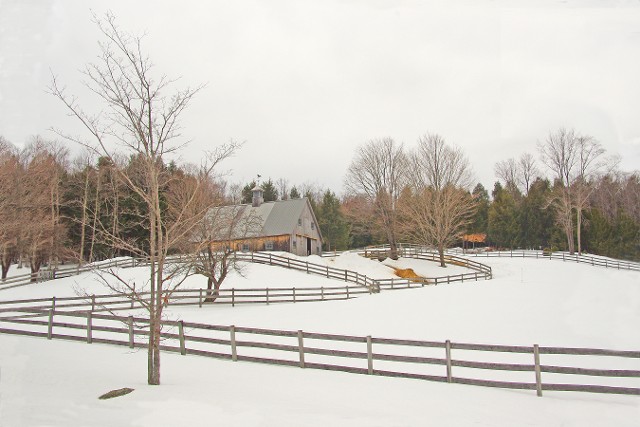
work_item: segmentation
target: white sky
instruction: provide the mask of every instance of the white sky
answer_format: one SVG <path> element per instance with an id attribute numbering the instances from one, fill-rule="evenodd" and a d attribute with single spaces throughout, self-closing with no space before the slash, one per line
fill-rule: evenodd
<path id="1" fill-rule="evenodd" d="M 147 34 L 145 46 L 160 73 L 180 78 L 179 87 L 208 83 L 183 116 L 184 135 L 192 141 L 182 158 L 196 163 L 205 148 L 233 139 L 247 144 L 224 168 L 233 170 L 231 181 L 249 182 L 258 172 L 265 178 L 287 178 L 292 184 L 313 183 L 341 192 L 343 176 L 357 146 L 369 140 L 389 136 L 411 148 L 419 136 L 429 132 L 441 134 L 448 142 L 462 147 L 473 164 L 477 180 L 492 188 L 494 163 L 530 150 L 551 131 L 563 126 L 596 137 L 611 154 L 620 153 L 624 170 L 640 169 L 640 1 L 569 0 L 565 1 L 367 1 L 363 0 L 195 1 L 0 0 L 0 134 L 16 144 L 24 144 L 32 134 L 55 138 L 48 128 L 78 129 L 59 102 L 45 92 L 52 70 L 90 111 L 97 107 L 81 87 L 79 70 L 98 54 L 98 33 L 91 21 L 91 9 L 100 15 L 109 7 L 124 30 Z"/>

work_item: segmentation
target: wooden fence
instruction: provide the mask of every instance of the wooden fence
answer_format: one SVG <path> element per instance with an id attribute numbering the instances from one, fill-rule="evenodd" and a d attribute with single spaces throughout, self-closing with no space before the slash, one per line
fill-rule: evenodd
<path id="1" fill-rule="evenodd" d="M 165 304 L 169 306 L 197 306 L 201 307 L 211 304 L 223 304 L 230 305 L 290 303 L 330 301 L 351 299 L 361 295 L 373 293 L 370 289 L 359 286 L 351 286 L 347 285 L 342 287 L 307 287 L 236 289 L 221 289 L 217 291 L 204 289 L 178 289 L 172 292 Z M 71 311 L 86 310 L 94 312 L 112 312 L 137 309 L 143 308 L 139 301 L 140 298 L 148 297 L 151 293 L 146 292 L 133 295 L 120 295 L 116 294 L 100 295 L 90 295 L 71 297 L 57 297 L 0 301 L 0 316 L 20 317 L 20 313 L 43 313 L 50 309 L 61 311 Z"/>
<path id="2" fill-rule="evenodd" d="M 33 283 L 64 278 L 71 277 L 86 272 L 95 271 L 96 269 L 121 268 L 127 268 L 137 266 L 144 262 L 142 259 L 131 258 L 125 259 L 110 260 L 83 265 L 55 268 L 54 269 L 46 268 L 34 273 L 29 273 L 21 275 L 12 276 L 0 281 L 0 290 L 5 289 L 32 284 Z"/>
<path id="3" fill-rule="evenodd" d="M 573 255 L 563 252 L 549 252 L 533 250 L 486 251 L 479 251 L 456 249 L 451 249 L 446 251 L 446 256 L 455 256 L 487 258 L 494 257 L 527 258 L 558 260 L 608 268 L 624 270 L 640 271 L 640 263 L 636 262 L 609 259 L 609 258 L 586 255 Z M 412 254 L 437 254 L 433 249 L 425 246 L 413 244 L 402 243 L 398 245 L 398 252 L 400 256 L 408 256 Z M 382 254 L 389 254 L 389 245 L 377 245 L 361 249 L 355 250 L 359 254 L 371 253 L 372 254 L 378 251 Z M 322 253 L 322 257 L 333 257 L 349 251 L 340 252 L 335 251 Z"/>
<path id="4" fill-rule="evenodd" d="M 494 257 L 525 258 L 530 258 L 556 260 L 560 260 L 566 262 L 573 262 L 577 263 L 616 269 L 623 270 L 640 271 L 640 263 L 636 263 L 628 261 L 623 261 L 585 255 L 570 254 L 562 252 L 550 252 L 536 251 L 517 250 L 513 251 L 487 251 L 475 253 L 465 253 L 464 256 L 469 257 L 483 257 L 487 258 Z"/>
<path id="5" fill-rule="evenodd" d="M 536 390 L 538 396 L 542 396 L 543 391 L 571 391 L 634 395 L 640 395 L 640 369 L 606 369 L 558 365 L 555 361 L 560 355 L 603 359 L 607 366 L 622 360 L 640 361 L 640 351 L 625 351 L 600 349 L 493 345 L 396 339 L 331 334 L 216 325 L 178 321 L 164 321 L 161 350 L 170 352 L 233 360 L 393 377 L 397 377 L 510 389 Z M 90 312 L 62 312 L 50 309 L 46 311 L 46 319 L 30 318 L 0 319 L 0 324 L 14 324 L 13 329 L 0 326 L 0 333 L 127 346 L 131 348 L 146 348 L 149 322 L 145 318 L 108 315 Z M 473 359 L 487 359 L 481 354 L 490 354 L 505 358 L 510 355 L 518 355 L 522 360 L 517 363 L 501 361 L 481 361 L 470 359 L 469 354 L 476 355 Z M 524 375 L 530 379 L 520 381 L 487 379 L 488 373 L 505 372 L 511 375 Z M 597 377 L 599 381 L 583 381 L 584 377 Z M 571 379 L 567 382 L 556 382 L 558 377 Z M 553 364 L 544 364 L 544 357 L 549 357 Z"/>
<path id="6" fill-rule="evenodd" d="M 377 281 L 355 271 L 340 269 L 269 253 L 249 252 L 234 252 L 235 261 L 241 261 L 287 268 L 332 279 L 336 279 L 362 286 L 373 292 L 379 292 L 379 287 Z M 140 258 L 132 258 L 124 260 L 117 260 L 78 267 L 50 270 L 43 270 L 38 273 L 10 277 L 4 281 L 0 281 L 0 290 L 33 283 L 32 277 L 37 281 L 52 280 L 71 276 L 98 269 L 118 268 L 128 268 L 148 265 L 148 259 Z M 170 256 L 167 261 L 174 264 L 178 263 L 187 264 L 192 261 L 188 256 Z"/>

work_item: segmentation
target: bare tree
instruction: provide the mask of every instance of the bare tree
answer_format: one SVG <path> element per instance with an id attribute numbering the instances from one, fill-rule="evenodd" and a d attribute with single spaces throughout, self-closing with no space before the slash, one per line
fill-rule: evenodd
<path id="1" fill-rule="evenodd" d="M 461 150 L 447 145 L 443 138 L 438 135 L 429 134 L 419 139 L 417 148 L 411 155 L 411 166 L 408 170 L 411 184 L 411 192 L 401 205 L 408 222 L 409 232 L 417 240 L 426 245 L 432 245 L 438 249 L 441 267 L 446 267 L 444 260 L 444 249 L 460 240 L 466 226 L 470 223 L 475 204 L 469 192 L 472 182 L 472 176 L 469 164 Z"/>
<path id="2" fill-rule="evenodd" d="M 505 183 L 505 188 L 515 191 L 516 189 L 520 190 L 523 194 L 527 195 L 531 184 L 535 179 L 539 173 L 536 166 L 533 156 L 529 153 L 524 153 L 517 161 L 513 158 L 497 162 L 494 167 L 495 175 Z"/>
<path id="3" fill-rule="evenodd" d="M 396 143 L 392 138 L 385 138 L 370 141 L 358 149 L 348 169 L 345 179 L 345 188 L 353 194 L 363 194 L 374 207 L 377 218 L 380 222 L 390 247 L 391 257 L 397 258 L 398 217 L 397 202 L 401 192 L 406 182 L 406 172 L 408 165 L 408 161 L 402 145 Z"/>
<path id="4" fill-rule="evenodd" d="M 577 136 L 574 131 L 562 128 L 554 132 L 549 134 L 544 142 L 538 144 L 542 162 L 553 172 L 556 184 L 552 193 L 552 197 L 549 202 L 549 206 L 553 208 L 556 214 L 556 221 L 564 230 L 568 246 L 568 250 L 572 255 L 575 251 L 574 228 L 573 221 L 572 208 L 571 185 L 577 160 Z"/>
<path id="5" fill-rule="evenodd" d="M 571 254 L 575 253 L 576 247 L 574 235 L 577 235 L 577 249 L 579 254 L 581 253 L 581 236 L 583 213 L 588 206 L 589 196 L 592 190 L 589 181 L 604 165 L 601 158 L 605 151 L 594 138 L 577 134 L 574 130 L 560 129 L 554 133 L 550 133 L 545 141 L 539 145 L 542 161 L 553 173 L 557 184 L 554 190 L 550 204 L 556 212 L 556 219 L 559 225 L 564 229 L 568 244 L 568 249 Z M 576 218 L 576 223 L 574 228 L 574 214 Z"/>
<path id="6" fill-rule="evenodd" d="M 504 182 L 507 189 L 514 190 L 518 187 L 518 180 L 519 174 L 518 163 L 512 158 L 508 158 L 510 159 L 500 161 L 495 164 L 494 169 L 496 176 Z"/>
<path id="7" fill-rule="evenodd" d="M 211 209 L 196 230 L 195 248 L 193 252 L 192 265 L 195 272 L 207 278 L 206 302 L 212 302 L 216 300 L 220 288 L 227 277 L 233 271 L 242 275 L 243 271 L 242 264 L 238 262 L 235 256 L 236 246 L 241 244 L 246 240 L 257 235 L 263 224 L 263 218 L 256 214 L 252 207 L 247 205 L 232 205 Z"/>
<path id="8" fill-rule="evenodd" d="M 119 178 L 142 202 L 145 209 L 140 219 L 148 231 L 148 241 L 140 242 L 126 240 L 111 232 L 108 225 L 98 223 L 102 238 L 107 239 L 110 244 L 149 260 L 149 278 L 144 286 L 122 280 L 116 290 L 137 299 L 148 311 L 150 323 L 148 353 L 148 384 L 160 384 L 160 335 L 164 302 L 186 278 L 167 263 L 167 255 L 185 242 L 210 207 L 198 205 L 201 186 L 208 182 L 219 162 L 231 155 L 238 147 L 234 143 L 223 145 L 207 155 L 199 168 L 196 185 L 180 196 L 182 205 L 175 205 L 170 213 L 162 207 L 163 190 L 168 187 L 169 174 L 163 163 L 165 156 L 181 148 L 179 118 L 201 87 L 182 89 L 166 95 L 174 82 L 165 76 L 154 77 L 152 62 L 143 52 L 141 38 L 127 34 L 117 27 L 115 17 L 109 13 L 103 18 L 95 21 L 105 41 L 100 44 L 100 54 L 96 63 L 89 64 L 84 72 L 88 88 L 104 103 L 105 113 L 97 115 L 88 114 L 80 106 L 76 98 L 68 95 L 53 76 L 49 91 L 64 104 L 72 116 L 78 119 L 94 141 L 90 143 L 62 132 L 57 132 L 67 139 L 87 146 L 99 155 L 115 164 L 115 154 L 110 144 L 114 141 L 136 161 L 136 169 L 115 168 Z M 149 297 L 142 297 L 143 289 L 148 289 Z"/>
<path id="9" fill-rule="evenodd" d="M 0 254 L 1 276 L 2 280 L 6 279 L 9 270 L 12 263 L 18 255 L 18 244 L 19 228 L 21 224 L 18 208 L 19 184 L 22 169 L 17 149 L 0 135 Z"/>
<path id="10" fill-rule="evenodd" d="M 529 153 L 524 153 L 520 158 L 518 164 L 519 168 L 518 181 L 519 185 L 522 186 L 523 191 L 526 196 L 528 193 L 532 183 L 533 183 L 540 173 L 536 165 L 535 159 L 533 155 Z"/>
<path id="11" fill-rule="evenodd" d="M 289 182 L 287 179 L 283 178 L 279 178 L 275 183 L 279 195 L 281 200 L 287 200 L 289 197 Z"/>

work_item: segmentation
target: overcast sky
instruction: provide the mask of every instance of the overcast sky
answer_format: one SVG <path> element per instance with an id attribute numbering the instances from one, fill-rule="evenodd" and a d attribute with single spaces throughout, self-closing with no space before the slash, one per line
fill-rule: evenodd
<path id="1" fill-rule="evenodd" d="M 176 88 L 206 84 L 183 116 L 184 136 L 192 141 L 181 157 L 196 163 L 205 149 L 232 139 L 247 142 L 235 158 L 225 164 L 233 182 L 247 182 L 257 175 L 288 179 L 292 184 L 315 183 L 341 193 L 343 177 L 357 147 L 373 138 L 391 137 L 411 148 L 424 133 L 438 133 L 450 143 L 462 147 L 472 163 L 477 179 L 490 189 L 495 179 L 493 169 L 495 162 L 536 150 L 536 142 L 561 126 L 596 137 L 610 153 L 621 154 L 623 170 L 640 169 L 640 1 L 573 1 L 378 1 L 296 0 L 174 1 L 0 0 L 0 134 L 16 144 L 23 144 L 34 134 L 55 138 L 48 128 L 78 129 L 59 102 L 46 92 L 51 70 L 70 91 L 78 94 L 87 111 L 100 107 L 82 89 L 79 70 L 97 56 L 99 35 L 91 19 L 91 10 L 100 15 L 109 7 L 124 30 L 146 34 L 144 46 L 160 73 L 181 78 Z"/>

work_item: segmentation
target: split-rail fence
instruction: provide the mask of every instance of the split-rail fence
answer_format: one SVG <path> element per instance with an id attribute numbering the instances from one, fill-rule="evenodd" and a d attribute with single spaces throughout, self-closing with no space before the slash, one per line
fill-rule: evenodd
<path id="1" fill-rule="evenodd" d="M 450 383 L 524 390 L 535 390 L 539 397 L 545 391 L 562 391 L 640 395 L 640 369 L 604 369 L 558 365 L 556 361 L 561 356 L 571 356 L 570 363 L 577 357 L 605 359 L 607 365 L 614 361 L 625 360 L 635 367 L 640 359 L 640 351 L 626 351 L 602 349 L 494 345 L 383 338 L 298 331 L 215 325 L 180 321 L 163 321 L 161 350 L 176 353 L 232 360 L 383 376 L 409 378 Z M 149 320 L 144 318 L 90 312 L 72 312 L 32 309 L 32 313 L 45 318 L 0 318 L 0 333 L 125 346 L 132 348 L 146 348 Z M 468 354 L 490 354 L 505 358 L 510 355 L 520 356 L 520 362 L 488 361 L 481 355 L 470 360 Z M 524 376 L 528 379 L 518 381 L 487 379 L 488 371 Z M 559 383 L 557 377 L 570 378 Z M 585 376 L 599 380 L 584 380 Z M 544 362 L 543 358 L 549 358 L 550 364 Z M 13 329 L 4 326 L 12 323 Z"/>

